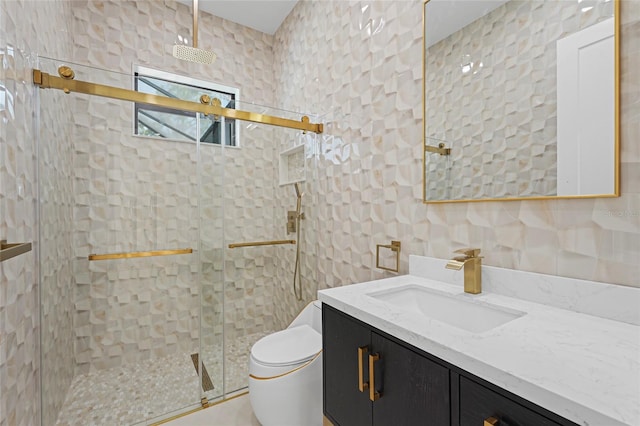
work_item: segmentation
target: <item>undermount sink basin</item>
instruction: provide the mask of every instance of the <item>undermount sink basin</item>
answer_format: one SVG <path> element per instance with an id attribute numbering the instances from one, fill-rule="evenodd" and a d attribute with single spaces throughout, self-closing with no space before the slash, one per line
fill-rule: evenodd
<path id="1" fill-rule="evenodd" d="M 366 294 L 371 297 L 400 308 L 404 311 L 416 313 L 435 320 L 443 322 L 452 326 L 476 333 L 480 333 L 489 330 L 525 315 L 525 312 L 508 309 L 477 301 L 466 300 L 467 296 L 463 293 L 454 295 L 429 289 L 413 284 Z"/>

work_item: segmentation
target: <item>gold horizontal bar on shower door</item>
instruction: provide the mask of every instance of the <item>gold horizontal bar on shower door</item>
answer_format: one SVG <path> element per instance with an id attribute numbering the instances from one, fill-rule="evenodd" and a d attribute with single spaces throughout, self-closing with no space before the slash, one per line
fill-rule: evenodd
<path id="1" fill-rule="evenodd" d="M 296 240 L 274 240 L 272 241 L 247 242 L 243 243 L 233 243 L 228 246 L 230 249 L 242 247 L 262 246 L 269 245 L 275 245 L 292 244 L 296 244 Z"/>
<path id="2" fill-rule="evenodd" d="M 124 259 L 133 258 L 148 257 L 163 256 L 174 255 L 189 254 L 193 252 L 193 248 L 188 248 L 184 249 L 164 250 L 149 251 L 116 253 L 102 254 L 91 254 L 87 257 L 89 261 L 103 260 Z"/>
<path id="3" fill-rule="evenodd" d="M 32 243 L 9 243 L 5 240 L 0 240 L 0 262 L 4 261 L 28 252 L 32 250 Z"/>
<path id="4" fill-rule="evenodd" d="M 138 92 L 132 90 L 76 80 L 71 76 L 72 70 L 66 67 L 62 78 L 41 71 L 33 68 L 33 83 L 43 89 L 55 89 L 62 90 L 66 93 L 74 92 L 145 104 L 154 105 L 211 115 L 218 115 L 228 118 L 313 132 L 318 134 L 323 132 L 323 124 L 310 123 L 309 118 L 305 116 L 299 121 L 245 111 L 226 108 L 213 104 L 205 104 Z"/>
<path id="5" fill-rule="evenodd" d="M 424 150 L 427 152 L 436 153 L 442 155 L 450 155 L 451 153 L 451 148 L 447 148 L 444 143 L 441 143 L 437 146 L 425 145 Z"/>

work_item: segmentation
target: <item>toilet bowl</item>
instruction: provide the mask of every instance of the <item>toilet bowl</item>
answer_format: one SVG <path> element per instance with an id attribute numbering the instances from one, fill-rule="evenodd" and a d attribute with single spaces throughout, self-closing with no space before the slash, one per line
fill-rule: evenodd
<path id="1" fill-rule="evenodd" d="M 263 426 L 305 426 L 322 425 L 322 364 L 321 303 L 316 301 L 309 304 L 286 329 L 264 337 L 254 344 L 251 350 L 249 365 L 249 397 L 255 416 Z"/>

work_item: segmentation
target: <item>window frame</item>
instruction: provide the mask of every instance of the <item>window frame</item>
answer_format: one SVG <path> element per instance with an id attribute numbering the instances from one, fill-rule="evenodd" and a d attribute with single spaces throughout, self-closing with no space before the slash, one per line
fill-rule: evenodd
<path id="1" fill-rule="evenodd" d="M 148 77 L 154 79 L 158 79 L 203 89 L 209 91 L 214 91 L 223 93 L 231 96 L 235 106 L 240 102 L 240 89 L 235 87 L 228 86 L 210 81 L 203 80 L 137 65 L 133 65 L 132 70 L 132 84 L 133 90 L 138 91 L 138 76 Z M 164 112 L 182 115 L 192 115 L 189 112 L 151 105 L 134 103 L 133 108 L 132 133 L 134 137 L 149 138 L 167 141 L 197 143 L 198 141 L 146 135 L 138 134 L 138 110 L 142 107 L 160 112 Z M 219 143 L 200 140 L 201 145 L 214 146 L 223 146 L 226 148 L 238 148 L 241 146 L 240 139 L 240 120 L 235 120 L 234 126 L 235 134 L 234 145 L 226 145 L 223 140 Z M 201 139 L 203 135 L 197 135 Z"/>

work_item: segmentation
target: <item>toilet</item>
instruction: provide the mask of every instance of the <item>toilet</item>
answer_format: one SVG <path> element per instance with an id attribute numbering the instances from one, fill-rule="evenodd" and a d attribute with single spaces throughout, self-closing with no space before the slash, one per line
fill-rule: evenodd
<path id="1" fill-rule="evenodd" d="M 266 336 L 255 343 L 251 350 L 249 364 L 249 397 L 255 416 L 263 426 L 307 426 L 322 425 L 322 343 L 321 302 L 315 301 L 308 304 L 286 329 Z"/>

